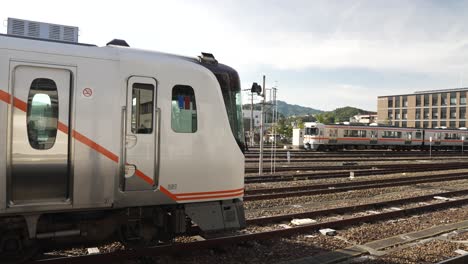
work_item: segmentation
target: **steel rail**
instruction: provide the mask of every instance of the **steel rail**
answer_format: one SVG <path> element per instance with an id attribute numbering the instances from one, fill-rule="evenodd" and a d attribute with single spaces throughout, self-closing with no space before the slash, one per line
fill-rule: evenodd
<path id="1" fill-rule="evenodd" d="M 374 183 L 369 183 L 370 181 L 363 181 L 359 183 L 341 183 L 334 185 L 315 185 L 309 186 L 309 189 L 301 186 L 299 187 L 295 187 L 275 188 L 275 193 L 263 193 L 267 190 L 253 190 L 245 192 L 244 201 L 251 201 L 273 199 L 298 196 L 309 195 L 325 194 L 350 191 L 368 189 L 373 189 L 390 187 L 412 185 L 423 183 L 449 181 L 464 179 L 468 178 L 468 173 L 457 173 L 459 174 L 426 176 L 426 178 L 412 179 L 392 179 L 377 181 L 372 181 Z M 292 188 L 298 188 L 295 192 Z M 285 191 L 280 192 L 281 188 Z M 273 189 L 268 190 L 271 192 Z M 410 178 L 416 178 L 415 176 Z"/>
<path id="2" fill-rule="evenodd" d="M 457 256 L 437 263 L 438 264 L 464 264 L 468 263 L 468 254 L 464 254 L 464 255 Z"/>
<path id="3" fill-rule="evenodd" d="M 329 189 L 345 187 L 357 186 L 373 184 L 383 184 L 388 183 L 408 181 L 408 182 L 427 179 L 437 179 L 443 177 L 450 177 L 465 176 L 468 178 L 468 172 L 458 172 L 456 173 L 449 173 L 433 175 L 418 176 L 404 177 L 400 177 L 385 179 L 368 180 L 358 181 L 353 181 L 338 183 L 329 183 L 309 185 L 293 186 L 272 188 L 246 189 L 244 193 L 247 195 L 270 193 L 286 192 L 306 190 L 323 189 Z"/>
<path id="4" fill-rule="evenodd" d="M 468 164 L 466 163 L 462 163 L 460 164 L 418 164 L 414 166 L 399 166 L 394 168 L 384 169 L 355 170 L 353 170 L 354 176 L 358 177 L 359 176 L 380 175 L 404 172 L 418 172 L 431 170 L 432 171 L 450 170 L 457 169 L 466 169 Z M 310 173 L 290 175 L 261 176 L 246 176 L 244 182 L 247 184 L 255 183 L 278 182 L 291 181 L 304 180 L 319 179 L 340 178 L 349 177 L 350 173 L 349 171 L 345 171 L 341 172 Z"/>
<path id="5" fill-rule="evenodd" d="M 247 225 L 260 225 L 273 223 L 277 222 L 288 221 L 299 218 L 307 218 L 330 215 L 335 214 L 341 214 L 360 211 L 389 206 L 419 202 L 430 200 L 437 196 L 446 197 L 450 197 L 464 195 L 468 195 L 468 189 L 453 191 L 443 192 L 419 196 L 389 200 L 364 204 L 355 205 L 318 210 L 311 211 L 284 215 L 276 215 L 272 216 L 247 219 Z"/>
<path id="6" fill-rule="evenodd" d="M 331 162 L 339 162 L 362 161 L 404 161 L 427 160 L 443 160 L 452 159 L 454 160 L 462 158 L 461 156 L 445 157 L 436 157 L 432 156 L 432 158 L 428 157 L 415 157 L 409 158 L 405 157 L 399 158 L 394 158 L 378 157 L 370 159 L 369 157 L 358 157 L 342 159 L 336 159 L 338 158 L 330 159 L 322 159 L 318 158 L 310 159 L 311 158 L 303 159 L 291 159 L 291 163 L 303 163 L 307 162 L 308 163 Z M 245 160 L 245 163 L 257 163 L 259 160 Z M 277 160 L 278 163 L 286 163 L 287 161 L 286 159 L 282 160 Z M 264 162 L 270 162 L 270 159 L 264 159 Z"/>
<path id="7" fill-rule="evenodd" d="M 415 166 L 445 166 L 445 164 L 468 164 L 468 163 L 464 162 L 449 162 L 447 163 L 441 163 L 419 164 L 387 164 L 363 165 L 342 165 L 320 166 L 289 166 L 277 167 L 277 171 L 321 171 L 344 170 L 351 170 L 368 169 L 377 168 L 375 169 L 393 168 L 396 166 L 404 167 Z M 258 169 L 254 167 L 249 167 L 244 169 L 246 173 L 257 172 Z M 255 176 L 246 176 L 250 178 Z"/>
<path id="8" fill-rule="evenodd" d="M 318 153 L 302 152 L 298 153 L 290 152 L 292 158 L 317 157 L 325 157 L 329 158 L 336 157 L 410 157 L 414 156 L 415 157 L 428 156 L 427 152 L 374 152 L 355 153 L 351 152 L 331 153 Z M 432 156 L 462 156 L 462 152 L 434 152 Z M 255 154 L 246 153 L 244 156 L 249 159 L 258 159 L 259 155 Z M 277 155 L 276 154 L 277 158 L 282 157 L 286 157 L 287 152 L 283 152 Z"/>

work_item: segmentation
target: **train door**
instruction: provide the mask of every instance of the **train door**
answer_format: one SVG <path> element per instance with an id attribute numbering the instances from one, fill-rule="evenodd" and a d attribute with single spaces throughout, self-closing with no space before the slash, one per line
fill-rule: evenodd
<path id="1" fill-rule="evenodd" d="M 374 145 L 378 143 L 378 131 L 376 130 L 371 130 L 370 133 L 370 144 L 373 145 Z"/>
<path id="2" fill-rule="evenodd" d="M 70 107 L 70 96 L 72 73 L 69 69 L 50 68 L 45 65 L 24 65 L 12 63 L 12 93 L 14 97 L 13 106 L 11 110 L 10 137 L 11 141 L 10 158 L 11 165 L 9 173 L 8 190 L 10 206 L 34 203 L 62 202 L 69 203 L 70 194 L 69 151 L 70 134 L 68 130 Z"/>
<path id="3" fill-rule="evenodd" d="M 336 144 L 337 142 L 337 129 L 334 129 L 330 128 L 329 131 L 329 137 L 328 144 Z"/>
<path id="4" fill-rule="evenodd" d="M 434 145 L 439 146 L 441 145 L 442 135 L 442 133 L 441 132 L 438 132 L 434 133 Z"/>
<path id="5" fill-rule="evenodd" d="M 411 131 L 407 131 L 406 133 L 405 131 L 405 145 L 411 145 L 412 143 L 412 133 Z"/>
<path id="6" fill-rule="evenodd" d="M 151 190 L 155 188 L 157 184 L 157 160 L 156 147 L 158 143 L 158 123 L 159 121 L 156 103 L 157 83 L 154 78 L 140 77 L 130 77 L 127 86 L 127 96 L 125 140 L 126 141 L 124 154 L 125 168 L 122 190 L 127 191 L 136 191 Z"/>

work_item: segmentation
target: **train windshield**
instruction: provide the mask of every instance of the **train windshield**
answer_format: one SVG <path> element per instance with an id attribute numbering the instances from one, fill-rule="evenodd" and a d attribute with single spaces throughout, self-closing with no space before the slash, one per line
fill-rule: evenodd
<path id="1" fill-rule="evenodd" d="M 236 72 L 225 72 L 223 73 L 215 73 L 216 78 L 217 78 L 220 85 L 228 117 L 232 132 L 238 144 L 242 151 L 244 151 L 245 145 L 243 124 L 242 107 L 241 93 L 240 84 L 239 78 Z"/>
<path id="2" fill-rule="evenodd" d="M 313 128 L 309 127 L 305 129 L 305 135 L 318 135 L 318 130 L 317 128 Z"/>

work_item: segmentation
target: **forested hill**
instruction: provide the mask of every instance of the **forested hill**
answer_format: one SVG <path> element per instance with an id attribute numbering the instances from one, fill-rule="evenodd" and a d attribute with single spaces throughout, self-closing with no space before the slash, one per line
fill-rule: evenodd
<path id="1" fill-rule="evenodd" d="M 278 106 L 278 112 L 282 115 L 286 117 L 295 116 L 300 116 L 311 115 L 316 114 L 324 112 L 323 111 L 316 109 L 297 105 L 289 104 L 283 101 L 278 100 L 277 102 Z M 245 104 L 244 106 L 243 104 L 243 109 L 250 109 L 250 105 L 249 104 Z M 255 103 L 254 108 L 255 109 L 260 110 L 260 105 Z"/>
<path id="2" fill-rule="evenodd" d="M 346 107 L 338 108 L 332 111 L 324 112 L 323 112 L 316 116 L 316 117 L 319 121 L 320 122 L 328 124 L 331 123 L 349 121 L 350 117 L 357 115 L 376 114 L 376 112 L 369 111 L 353 107 L 347 106 Z"/>

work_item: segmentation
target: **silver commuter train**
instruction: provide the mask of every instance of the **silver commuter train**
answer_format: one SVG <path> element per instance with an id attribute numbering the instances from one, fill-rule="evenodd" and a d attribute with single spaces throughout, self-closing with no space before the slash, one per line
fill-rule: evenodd
<path id="1" fill-rule="evenodd" d="M 323 151 L 347 148 L 375 149 L 379 148 L 384 149 L 407 150 L 416 149 L 427 149 L 431 147 L 435 149 L 459 149 L 467 145 L 468 133 L 467 129 L 447 129 L 437 128 L 433 129 L 411 128 L 406 128 L 383 126 L 374 126 L 337 124 L 327 125 L 321 123 L 309 122 L 305 123 L 303 143 L 306 149 Z"/>
<path id="2" fill-rule="evenodd" d="M 203 231 L 216 231 L 241 228 L 245 226 L 242 198 L 244 190 L 244 145 L 239 78 L 237 72 L 229 67 L 218 63 L 211 54 L 203 54 L 198 59 L 130 48 L 124 41 L 114 40 L 104 47 L 84 44 L 76 44 L 0 34 L 0 156 L 0 262 L 28 253 L 26 249 L 36 249 L 39 241 L 41 245 L 92 242 L 117 239 L 131 246 L 145 245 L 185 233 L 194 223 Z"/>

